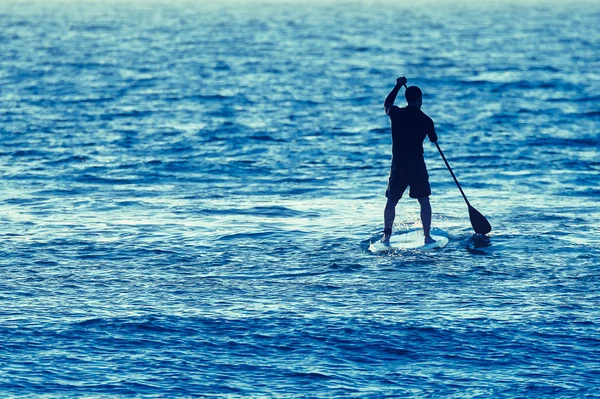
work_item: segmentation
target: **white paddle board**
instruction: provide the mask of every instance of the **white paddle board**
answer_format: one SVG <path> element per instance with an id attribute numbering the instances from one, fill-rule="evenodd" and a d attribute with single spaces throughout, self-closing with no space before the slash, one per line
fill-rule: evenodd
<path id="1" fill-rule="evenodd" d="M 369 251 L 376 253 L 382 253 L 406 250 L 415 250 L 425 252 L 435 251 L 436 250 L 445 247 L 449 241 L 448 237 L 432 235 L 432 237 L 436 242 L 424 245 L 424 236 L 415 232 L 408 232 L 410 233 L 392 235 L 389 244 L 385 244 L 380 241 L 376 241 L 369 246 Z"/>

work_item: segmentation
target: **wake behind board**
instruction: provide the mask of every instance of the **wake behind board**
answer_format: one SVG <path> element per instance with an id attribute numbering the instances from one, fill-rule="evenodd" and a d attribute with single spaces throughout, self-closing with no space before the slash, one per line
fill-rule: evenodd
<path id="1" fill-rule="evenodd" d="M 408 232 L 410 233 L 392 235 L 389 244 L 384 244 L 380 241 L 376 241 L 370 245 L 369 250 L 373 253 L 386 253 L 405 250 L 415 250 L 425 252 L 430 252 L 445 247 L 449 241 L 448 237 L 432 235 L 432 238 L 437 241 L 431 244 L 423 245 L 424 239 L 423 235 L 416 232 Z"/>

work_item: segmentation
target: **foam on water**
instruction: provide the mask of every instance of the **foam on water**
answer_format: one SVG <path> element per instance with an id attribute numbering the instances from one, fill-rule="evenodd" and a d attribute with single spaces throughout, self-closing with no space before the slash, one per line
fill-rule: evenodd
<path id="1" fill-rule="evenodd" d="M 598 4 L 423 4 L 409 9 L 397 2 L 283 4 L 102 3 L 27 2 L 0 3 L 0 187 L 1 255 L 0 390 L 4 396 L 310 396 L 491 397 L 578 396 L 597 394 L 600 338 L 599 301 L 600 146 L 599 9 Z M 391 147 L 388 121 L 381 104 L 400 74 L 424 90 L 424 110 L 435 120 L 441 146 L 471 202 L 495 227 L 488 240 L 472 236 L 466 207 L 434 146 L 425 144 L 432 188 L 433 226 L 448 233 L 451 242 L 439 252 L 374 256 L 364 245 L 380 233 Z M 419 229 L 417 202 L 404 198 L 398 206 L 396 231 Z"/>

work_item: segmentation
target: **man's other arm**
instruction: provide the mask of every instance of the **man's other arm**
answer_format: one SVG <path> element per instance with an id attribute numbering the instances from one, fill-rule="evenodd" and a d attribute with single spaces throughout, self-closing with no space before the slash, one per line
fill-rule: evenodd
<path id="1" fill-rule="evenodd" d="M 438 138 L 437 134 L 436 133 L 433 120 L 430 119 L 429 122 L 430 122 L 429 127 L 427 131 L 427 134 L 431 143 L 432 141 L 433 143 L 437 142 Z"/>

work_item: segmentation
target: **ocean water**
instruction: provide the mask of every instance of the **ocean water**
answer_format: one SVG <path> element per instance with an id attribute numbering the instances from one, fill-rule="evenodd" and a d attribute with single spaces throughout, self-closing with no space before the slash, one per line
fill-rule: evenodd
<path id="1" fill-rule="evenodd" d="M 592 2 L 463 3 L 354 1 L 167 2 L 5 1 L 0 4 L 0 291 L 0 397 L 472 397 L 600 397 L 600 29 L 600 4 Z M 385 255 L 370 254 L 368 244 L 380 238 L 392 140 L 382 102 L 402 74 L 425 92 L 423 110 L 435 120 L 440 144 L 473 206 L 488 218 L 494 229 L 487 240 L 473 236 L 465 204 L 433 144 L 424 143 L 432 186 L 433 231 L 451 238 L 448 246 L 437 252 L 400 251 Z M 401 233 L 420 228 L 417 202 L 406 198 L 398 204 L 395 230 Z"/>

